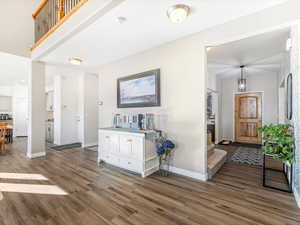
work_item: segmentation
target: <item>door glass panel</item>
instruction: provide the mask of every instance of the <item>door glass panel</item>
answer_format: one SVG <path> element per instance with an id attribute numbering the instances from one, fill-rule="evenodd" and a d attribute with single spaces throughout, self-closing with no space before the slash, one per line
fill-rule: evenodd
<path id="1" fill-rule="evenodd" d="M 258 117 L 257 108 L 257 98 L 255 97 L 250 97 L 246 96 L 248 97 L 240 97 L 240 118 L 243 119 L 255 119 Z"/>

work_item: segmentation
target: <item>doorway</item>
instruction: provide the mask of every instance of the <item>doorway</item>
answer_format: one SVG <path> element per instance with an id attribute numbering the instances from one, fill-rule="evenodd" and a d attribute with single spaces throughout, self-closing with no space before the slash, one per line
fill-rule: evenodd
<path id="1" fill-rule="evenodd" d="M 213 178 L 219 171 L 222 167 L 233 168 L 237 167 L 256 170 L 260 169 L 263 163 L 263 155 L 261 149 L 261 141 L 259 130 L 263 125 L 276 124 L 280 123 L 280 115 L 284 112 L 279 110 L 281 99 L 284 100 L 283 89 L 280 93 L 281 82 L 289 71 L 289 52 L 285 51 L 285 43 L 289 37 L 290 31 L 287 27 L 286 29 L 279 30 L 215 46 L 211 46 L 207 50 L 207 72 L 208 76 L 207 89 L 207 132 L 207 167 L 209 178 Z M 212 92 L 217 94 L 218 98 L 215 102 L 217 111 L 212 106 L 210 96 Z"/>
<path id="2" fill-rule="evenodd" d="M 260 144 L 261 140 L 258 129 L 262 126 L 262 92 L 257 92 L 255 93 L 247 93 L 235 94 L 235 120 L 234 124 L 235 130 L 235 142 L 255 144 Z"/>

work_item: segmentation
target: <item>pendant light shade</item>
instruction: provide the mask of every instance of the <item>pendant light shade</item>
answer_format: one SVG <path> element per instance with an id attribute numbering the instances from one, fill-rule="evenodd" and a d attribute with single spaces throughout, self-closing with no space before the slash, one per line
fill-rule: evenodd
<path id="1" fill-rule="evenodd" d="M 241 76 L 238 80 L 238 91 L 241 92 L 246 92 L 247 85 L 246 83 L 246 79 L 244 77 L 244 67 L 245 67 L 243 64 L 241 67 L 240 65 L 241 71 Z"/>

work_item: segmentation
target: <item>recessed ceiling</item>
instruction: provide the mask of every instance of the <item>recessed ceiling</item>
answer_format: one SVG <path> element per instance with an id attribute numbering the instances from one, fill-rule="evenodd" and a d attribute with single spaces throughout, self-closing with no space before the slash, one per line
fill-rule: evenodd
<path id="1" fill-rule="evenodd" d="M 29 64 L 30 62 L 28 58 L 17 56 L 11 54 L 0 52 L 0 86 L 10 86 L 14 85 L 18 83 L 27 83 L 28 79 L 29 71 Z"/>
<path id="2" fill-rule="evenodd" d="M 262 72 L 272 72 L 276 73 L 280 72 L 281 66 L 288 53 L 286 51 L 286 42 L 290 34 L 290 29 L 284 29 L 264 34 L 233 42 L 218 46 L 212 47 L 208 53 L 208 66 L 210 71 L 216 74 L 220 77 L 236 76 L 240 74 L 240 65 L 245 65 L 245 71 L 247 75 L 256 74 Z"/>
<path id="3" fill-rule="evenodd" d="M 242 16 L 247 15 L 283 2 L 287 0 L 208 0 L 207 0 L 127 0 L 125 1 L 89 26 L 65 42 L 42 59 L 47 62 L 55 64 L 67 64 L 70 57 L 78 57 L 84 60 L 82 67 L 87 67 L 91 68 L 99 66 L 154 47 L 162 44 L 200 31 L 206 28 L 232 20 Z M 170 21 L 166 13 L 169 7 L 178 3 L 183 3 L 190 6 L 192 11 L 191 15 L 182 24 L 175 24 Z M 123 17 L 127 19 L 122 23 L 115 22 L 118 17 Z"/>

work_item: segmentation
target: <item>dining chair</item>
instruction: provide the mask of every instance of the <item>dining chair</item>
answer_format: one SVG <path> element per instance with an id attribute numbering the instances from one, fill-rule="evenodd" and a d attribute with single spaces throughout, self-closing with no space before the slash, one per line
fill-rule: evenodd
<path id="1" fill-rule="evenodd" d="M 6 128 L 4 127 L 0 127 L 0 151 L 2 154 L 5 150 L 6 138 Z"/>
<path id="2" fill-rule="evenodd" d="M 10 124 L 7 122 L 0 122 L 0 127 L 8 126 Z"/>

